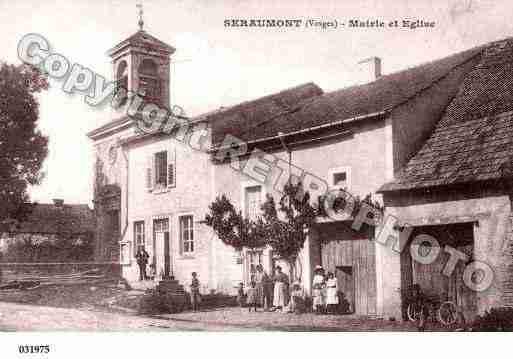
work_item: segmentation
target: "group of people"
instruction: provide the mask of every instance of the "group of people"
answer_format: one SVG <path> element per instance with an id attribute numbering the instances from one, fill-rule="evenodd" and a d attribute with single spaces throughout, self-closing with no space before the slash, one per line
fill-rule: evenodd
<path id="1" fill-rule="evenodd" d="M 316 313 L 320 314 L 325 312 L 330 313 L 334 313 L 339 303 L 338 289 L 337 280 L 332 272 L 328 272 L 326 276 L 322 266 L 318 265 L 315 269 L 315 273 L 312 285 L 313 309 Z"/>
<path id="2" fill-rule="evenodd" d="M 275 274 L 270 277 L 259 263 L 256 268 L 256 272 L 253 276 L 248 289 L 244 291 L 244 284 L 241 282 L 238 287 L 238 301 L 240 306 L 247 305 L 250 312 L 253 308 L 256 312 L 259 306 L 263 307 L 264 311 L 279 311 L 290 310 L 291 304 L 294 300 L 293 293 L 294 289 L 301 285 L 295 282 L 292 286 L 292 293 L 289 289 L 290 285 L 288 276 L 283 272 L 281 267 L 277 265 Z"/>
<path id="3" fill-rule="evenodd" d="M 258 265 L 248 289 L 244 292 L 244 284 L 239 282 L 238 293 L 238 301 L 240 306 L 246 305 L 249 311 L 253 310 L 256 311 L 259 306 L 263 307 L 265 311 L 269 310 L 274 311 L 282 311 L 300 313 L 306 311 L 305 292 L 299 281 L 295 281 L 290 286 L 288 276 L 283 272 L 281 267 L 277 265 L 275 274 L 272 277 L 267 274 L 261 265 Z M 324 270 L 320 265 L 315 268 L 315 275 L 313 279 L 312 288 L 313 310 L 317 313 L 334 313 L 339 302 L 337 280 L 331 271 L 325 277 Z"/>
<path id="4" fill-rule="evenodd" d="M 240 306 L 247 306 L 249 311 L 253 310 L 256 312 L 258 307 L 262 307 L 264 311 L 279 311 L 293 313 L 301 313 L 306 311 L 306 297 L 305 292 L 299 281 L 294 282 L 290 285 L 289 278 L 282 270 L 281 266 L 277 266 L 274 276 L 269 276 L 259 263 L 256 268 L 256 272 L 252 277 L 249 288 L 245 291 L 243 282 L 239 283 L 237 300 Z M 328 272 L 326 276 L 323 267 L 319 265 L 315 269 L 315 273 L 312 284 L 312 308 L 315 313 L 335 313 L 339 302 L 337 280 L 332 272 Z M 196 272 L 192 272 L 191 277 L 190 289 L 192 309 L 195 311 L 199 309 L 199 305 L 201 300 L 200 291 L 200 283 Z M 149 255 L 143 249 L 138 251 L 136 256 L 140 269 L 140 280 L 146 279 L 146 266 Z"/>

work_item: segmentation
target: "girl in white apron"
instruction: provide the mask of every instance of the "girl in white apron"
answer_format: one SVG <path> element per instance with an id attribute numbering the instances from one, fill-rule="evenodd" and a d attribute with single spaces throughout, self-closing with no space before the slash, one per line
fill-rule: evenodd
<path id="1" fill-rule="evenodd" d="M 337 279 L 335 278 L 333 273 L 329 272 L 328 274 L 328 278 L 326 282 L 326 304 L 328 313 L 334 313 L 337 305 L 338 305 L 339 301 L 338 294 Z"/>
<path id="2" fill-rule="evenodd" d="M 286 294 L 288 291 L 288 276 L 282 272 L 281 266 L 276 266 L 276 274 L 274 278 L 275 283 L 274 288 L 273 306 L 275 309 L 282 310 L 286 305 Z"/>

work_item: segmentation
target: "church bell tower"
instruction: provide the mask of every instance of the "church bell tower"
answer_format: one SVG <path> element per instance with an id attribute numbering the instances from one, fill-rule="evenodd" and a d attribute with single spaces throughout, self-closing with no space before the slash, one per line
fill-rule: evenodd
<path id="1" fill-rule="evenodd" d="M 155 103 L 168 109 L 170 105 L 170 56 L 175 52 L 175 48 L 161 41 L 147 33 L 144 29 L 142 6 L 138 4 L 139 12 L 139 30 L 134 34 L 111 49 L 108 53 L 112 60 L 114 77 L 118 85 L 129 91 L 143 95 L 145 101 Z"/>

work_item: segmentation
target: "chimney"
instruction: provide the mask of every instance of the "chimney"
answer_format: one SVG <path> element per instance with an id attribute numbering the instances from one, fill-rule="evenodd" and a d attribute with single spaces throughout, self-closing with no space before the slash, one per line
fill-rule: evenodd
<path id="1" fill-rule="evenodd" d="M 64 203 L 64 200 L 62 199 L 53 199 L 53 204 L 54 202 L 55 207 L 63 207 Z"/>
<path id="2" fill-rule="evenodd" d="M 381 69 L 381 59 L 378 57 L 371 57 L 358 62 L 359 76 L 360 81 L 362 84 L 372 82 L 376 80 L 382 76 Z"/>

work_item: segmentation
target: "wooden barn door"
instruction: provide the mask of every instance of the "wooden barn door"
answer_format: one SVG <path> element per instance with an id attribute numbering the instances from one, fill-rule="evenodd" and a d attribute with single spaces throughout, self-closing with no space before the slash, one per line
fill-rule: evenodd
<path id="1" fill-rule="evenodd" d="M 446 244 L 451 246 L 461 252 L 472 258 L 473 248 L 472 224 L 452 224 L 454 225 L 423 227 L 418 233 L 427 233 L 437 239 L 440 244 L 440 251 L 438 256 L 434 262 L 429 264 L 423 264 L 413 259 L 411 261 L 413 276 L 413 283 L 419 284 L 423 292 L 429 296 L 437 297 L 442 301 L 451 300 L 459 306 L 473 306 L 476 297 L 468 291 L 462 280 L 464 264 L 459 262 L 450 276 L 446 276 L 443 271 L 449 258 L 448 254 L 443 252 L 443 248 Z M 413 247 L 410 249 L 422 256 L 428 255 L 429 248 Z"/>
<path id="2" fill-rule="evenodd" d="M 319 230 L 326 239 L 322 245 L 322 265 L 326 270 L 334 273 L 337 278 L 339 289 L 350 303 L 352 311 L 361 315 L 372 315 L 376 314 L 376 278 L 375 255 L 375 242 L 369 240 L 364 236 L 353 231 L 349 228 L 344 226 L 328 225 Z"/>
<path id="3" fill-rule="evenodd" d="M 477 293 L 471 289 L 467 287 L 463 280 L 463 275 L 465 267 L 465 264 L 460 262 L 456 267 L 449 281 L 449 291 L 448 289 L 449 299 L 452 301 L 462 310 L 466 320 L 470 320 L 474 318 L 478 310 L 477 303 Z M 473 249 L 473 245 L 467 245 L 456 247 L 459 251 L 466 254 L 468 258 L 472 258 Z"/>
<path id="4" fill-rule="evenodd" d="M 355 276 L 355 313 L 362 315 L 376 315 L 376 278 L 375 255 L 375 242 L 364 239 L 353 241 L 354 270 Z"/>
<path id="5" fill-rule="evenodd" d="M 353 266 L 338 266 L 335 273 L 337 280 L 338 290 L 343 293 L 344 298 L 349 304 L 349 311 L 354 313 L 355 305 L 355 283 L 353 273 Z"/>
<path id="6" fill-rule="evenodd" d="M 445 263 L 442 259 L 443 255 L 439 255 L 437 259 L 432 264 L 423 264 L 414 260 L 412 261 L 413 269 L 413 282 L 420 285 L 423 293 L 431 297 L 438 297 L 442 300 L 448 300 L 449 278 L 442 274 Z"/>

